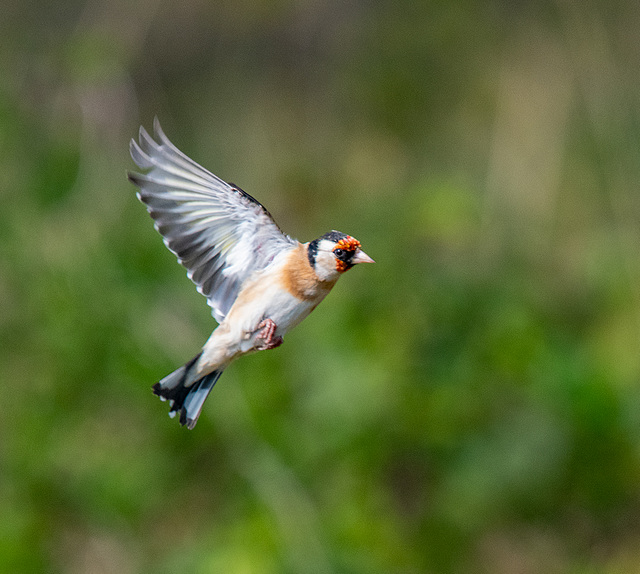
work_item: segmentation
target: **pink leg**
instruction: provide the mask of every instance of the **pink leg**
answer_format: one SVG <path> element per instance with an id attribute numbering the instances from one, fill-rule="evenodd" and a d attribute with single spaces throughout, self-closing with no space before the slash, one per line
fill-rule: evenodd
<path id="1" fill-rule="evenodd" d="M 258 326 L 258 329 L 263 329 L 258 336 L 258 339 L 262 339 L 263 343 L 255 348 L 259 350 L 267 350 L 275 348 L 279 346 L 284 342 L 281 336 L 274 336 L 277 327 L 274 321 L 267 318 L 262 321 Z"/>

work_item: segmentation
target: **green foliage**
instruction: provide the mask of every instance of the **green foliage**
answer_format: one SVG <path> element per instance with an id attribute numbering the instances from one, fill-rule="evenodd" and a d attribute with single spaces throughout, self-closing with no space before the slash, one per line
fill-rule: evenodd
<path id="1" fill-rule="evenodd" d="M 24 2 L 2 14 L 0 64 L 0 374 L 4 406 L 0 433 L 0 572 L 237 573 L 389 573 L 636 572 L 640 498 L 640 276 L 639 115 L 637 33 L 640 17 L 637 4 L 422 2 L 397 1 L 380 3 L 194 2 L 129 5 Z M 194 431 L 181 429 L 150 391 L 151 384 L 195 355 L 215 325 L 205 303 L 162 243 L 125 177 L 128 140 L 157 113 L 169 137 L 197 161 L 263 200 L 283 228 L 304 242 L 335 227 L 358 237 L 377 264 L 349 272 L 325 302 L 273 352 L 256 354 L 231 366 L 214 390 Z"/>

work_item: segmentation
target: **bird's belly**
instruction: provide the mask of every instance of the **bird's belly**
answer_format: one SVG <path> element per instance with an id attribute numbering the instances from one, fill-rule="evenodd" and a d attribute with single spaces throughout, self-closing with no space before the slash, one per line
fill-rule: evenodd
<path id="1" fill-rule="evenodd" d="M 275 323 L 276 327 L 273 337 L 282 337 L 309 315 L 321 300 L 301 300 L 285 290 L 276 289 L 272 291 L 267 299 L 263 296 L 259 305 L 246 306 L 243 310 L 241 319 L 237 314 L 234 318 L 232 329 L 237 334 L 233 337 L 237 342 L 236 353 L 240 355 L 257 351 L 264 343 L 262 337 L 263 329 L 258 327 L 265 319 L 269 319 Z M 233 328 L 242 325 L 242 330 L 238 331 Z"/>
<path id="2" fill-rule="evenodd" d="M 227 363 L 241 355 L 256 351 L 264 343 L 260 336 L 264 330 L 258 326 L 267 318 L 276 324 L 275 337 L 282 337 L 304 319 L 319 303 L 329 291 L 320 289 L 314 297 L 303 299 L 273 283 L 266 285 L 261 281 L 255 281 L 241 293 L 223 322 L 214 332 L 205 346 L 211 363 Z"/>

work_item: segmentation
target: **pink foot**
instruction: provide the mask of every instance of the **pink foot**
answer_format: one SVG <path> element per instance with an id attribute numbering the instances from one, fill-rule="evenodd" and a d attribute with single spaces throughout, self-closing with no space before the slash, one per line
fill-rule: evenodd
<path id="1" fill-rule="evenodd" d="M 255 348 L 259 350 L 267 350 L 275 348 L 279 346 L 283 343 L 283 338 L 279 336 L 274 336 L 277 327 L 274 321 L 269 318 L 265 319 L 258 325 L 258 329 L 262 329 L 262 330 L 256 339 L 262 339 L 263 343 Z"/>

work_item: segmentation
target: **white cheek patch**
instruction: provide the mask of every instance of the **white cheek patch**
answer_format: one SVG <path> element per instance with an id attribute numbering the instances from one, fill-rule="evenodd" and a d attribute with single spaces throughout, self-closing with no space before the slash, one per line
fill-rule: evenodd
<path id="1" fill-rule="evenodd" d="M 336 260 L 333 253 L 319 250 L 316 258 L 315 271 L 321 281 L 330 281 L 335 279 L 338 275 Z"/>

